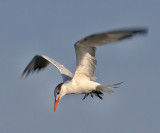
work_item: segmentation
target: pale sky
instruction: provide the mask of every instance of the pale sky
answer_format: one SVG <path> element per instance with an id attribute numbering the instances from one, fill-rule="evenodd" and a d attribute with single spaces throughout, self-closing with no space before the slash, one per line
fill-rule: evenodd
<path id="1" fill-rule="evenodd" d="M 99 132 L 106 133 L 160 133 L 160 84 L 160 43 L 160 0 L 93 0 L 67 0 L 13 0 L 1 0 L 0 3 L 0 133 L 56 133 L 79 133 L 86 132 L 95 133 Z M 56 67 L 50 65 L 47 69 L 29 76 L 28 78 L 20 78 L 24 69 L 35 54 L 44 54 L 58 61 L 74 72 L 76 63 L 74 47 L 74 43 L 83 37 L 98 32 L 117 29 L 125 27 L 149 27 L 149 34 L 145 36 L 137 36 L 133 38 L 109 45 L 98 48 L 96 57 L 98 62 L 96 70 L 97 82 L 104 84 L 112 84 L 125 81 L 112 95 L 105 94 L 103 101 L 97 98 L 88 97 L 82 101 L 83 95 L 68 95 L 63 97 L 60 102 L 55 113 L 54 110 L 54 97 L 53 93 L 56 86 L 63 81 Z"/>

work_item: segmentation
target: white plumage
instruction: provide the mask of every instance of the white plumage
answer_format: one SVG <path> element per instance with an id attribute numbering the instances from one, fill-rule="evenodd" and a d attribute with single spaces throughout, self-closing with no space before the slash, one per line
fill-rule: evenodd
<path id="1" fill-rule="evenodd" d="M 96 64 L 97 62 L 95 58 L 96 51 L 96 47 L 106 44 L 119 41 L 133 36 L 134 35 L 139 34 L 143 34 L 147 33 L 147 30 L 142 28 L 142 29 L 136 28 L 138 29 L 128 29 L 118 30 L 107 32 L 100 33 L 91 35 L 84 38 L 80 40 L 75 44 L 75 48 L 77 60 L 77 64 L 75 73 L 73 74 L 66 68 L 62 65 L 53 59 L 50 58 L 44 55 L 36 55 L 27 66 L 24 71 L 22 75 L 22 76 L 26 74 L 26 76 L 32 72 L 36 71 L 37 70 L 38 71 L 46 67 L 50 64 L 52 64 L 57 67 L 61 74 L 62 74 L 63 82 L 56 87 L 55 92 L 55 111 L 58 104 L 59 99 L 63 96 L 67 94 L 85 94 L 85 95 L 83 99 L 85 99 L 90 93 L 92 98 L 94 94 L 102 100 L 103 92 L 111 93 L 114 91 L 109 88 L 115 88 L 122 83 L 120 83 L 112 85 L 102 85 L 99 83 L 95 82 L 95 74 L 94 76 Z"/>

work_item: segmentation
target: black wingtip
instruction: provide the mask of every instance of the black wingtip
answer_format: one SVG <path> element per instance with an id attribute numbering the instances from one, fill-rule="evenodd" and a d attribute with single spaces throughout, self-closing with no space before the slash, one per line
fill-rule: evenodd
<path id="1" fill-rule="evenodd" d="M 20 78 L 22 79 L 25 75 L 25 78 L 28 76 L 24 74 L 26 73 L 23 72 Z"/>
<path id="2" fill-rule="evenodd" d="M 23 72 L 20 78 L 21 79 L 22 79 L 24 75 Z"/>
<path id="3" fill-rule="evenodd" d="M 25 73 L 25 71 L 22 72 L 24 73 L 22 73 L 20 78 L 22 79 L 24 77 Z"/>
<path id="4" fill-rule="evenodd" d="M 148 32 L 148 28 L 137 28 L 133 30 L 133 33 L 137 34 L 135 33 L 142 34 L 147 34 Z"/>
<path id="5" fill-rule="evenodd" d="M 120 33 L 124 34 L 123 33 L 127 35 L 125 36 L 121 36 L 123 37 L 119 39 L 121 40 L 124 39 L 128 37 L 132 37 L 134 35 L 139 34 L 144 35 L 148 33 L 148 28 L 146 27 L 135 27 L 131 28 L 124 28 L 117 30 L 113 30 L 107 33 Z"/>

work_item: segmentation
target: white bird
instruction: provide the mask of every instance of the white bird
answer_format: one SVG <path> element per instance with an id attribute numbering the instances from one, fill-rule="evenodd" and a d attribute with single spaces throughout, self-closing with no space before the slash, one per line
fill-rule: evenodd
<path id="1" fill-rule="evenodd" d="M 84 38 L 75 43 L 74 47 L 75 47 L 76 54 L 77 60 L 77 64 L 76 69 L 74 74 L 62 65 L 53 59 L 50 58 L 44 55 L 36 55 L 27 66 L 22 74 L 22 76 L 26 74 L 26 76 L 32 72 L 42 70 L 40 69 L 46 68 L 49 64 L 53 64 L 59 70 L 61 74 L 63 79 L 63 83 L 60 83 L 55 89 L 54 93 L 55 97 L 54 112 L 55 112 L 59 101 L 64 95 L 71 94 L 85 94 L 84 99 L 90 94 L 92 98 L 94 95 L 102 99 L 103 93 L 104 92 L 111 94 L 114 91 L 110 88 L 115 88 L 123 82 L 117 84 L 109 85 L 101 85 L 100 83 L 96 82 L 95 81 L 95 74 L 94 76 L 96 64 L 97 62 L 95 58 L 96 47 L 99 46 L 110 43 L 129 38 L 137 34 L 143 34 L 147 33 L 147 29 L 143 28 L 135 28 L 137 29 L 131 28 L 133 29 L 125 29 L 106 32 L 91 35 Z"/>

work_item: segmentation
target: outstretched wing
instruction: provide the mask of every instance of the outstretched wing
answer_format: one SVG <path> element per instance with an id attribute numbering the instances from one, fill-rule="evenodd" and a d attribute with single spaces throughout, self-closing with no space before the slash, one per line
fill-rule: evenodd
<path id="1" fill-rule="evenodd" d="M 119 30 L 107 32 L 100 33 L 91 35 L 84 38 L 80 40 L 75 44 L 75 48 L 77 60 L 77 67 L 75 73 L 74 78 L 85 78 L 91 80 L 95 80 L 94 71 L 95 73 L 96 62 L 95 55 L 96 47 L 98 46 L 102 46 L 102 45 L 114 42 L 128 38 L 129 38 L 137 34 L 143 34 L 147 33 L 147 29 L 122 29 L 124 30 Z"/>
<path id="2" fill-rule="evenodd" d="M 32 72 L 38 71 L 45 68 L 50 64 L 53 64 L 60 72 L 62 76 L 64 82 L 73 78 L 73 74 L 66 68 L 62 65 L 56 61 L 55 60 L 43 55 L 37 55 L 33 57 L 33 58 L 27 66 L 22 74 L 23 77 L 26 73 L 26 77 Z"/>

